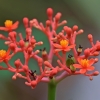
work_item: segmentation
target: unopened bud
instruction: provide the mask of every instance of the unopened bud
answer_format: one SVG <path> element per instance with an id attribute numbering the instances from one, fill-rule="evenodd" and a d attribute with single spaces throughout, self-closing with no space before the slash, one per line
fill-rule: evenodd
<path id="1" fill-rule="evenodd" d="M 53 9 L 52 8 L 48 8 L 47 11 L 48 18 L 51 19 L 53 15 Z"/>
<path id="2" fill-rule="evenodd" d="M 10 47 L 11 50 L 15 50 L 16 46 L 14 43 L 10 43 L 9 47 Z"/>
<path id="3" fill-rule="evenodd" d="M 36 42 L 36 40 L 35 39 L 31 39 L 31 41 L 30 41 L 33 46 Z"/>
<path id="4" fill-rule="evenodd" d="M 33 88 L 37 85 L 37 81 L 31 81 L 31 85 Z"/>
<path id="5" fill-rule="evenodd" d="M 57 74 L 57 69 L 53 69 L 50 74 L 52 75 L 50 76 L 53 76 Z"/>
<path id="6" fill-rule="evenodd" d="M 42 58 L 38 58 L 38 62 L 39 66 L 42 66 L 43 62 L 43 59 Z"/>
<path id="7" fill-rule="evenodd" d="M 15 80 L 16 80 L 16 75 L 13 75 L 12 79 Z"/>
<path id="8" fill-rule="evenodd" d="M 17 33 L 14 31 L 13 31 L 9 33 L 9 37 L 12 39 L 16 38 Z"/>
<path id="9" fill-rule="evenodd" d="M 25 44 L 24 40 L 20 40 L 19 43 L 19 44 L 22 49 L 25 45 Z"/>
<path id="10" fill-rule="evenodd" d="M 85 31 L 82 29 L 81 29 L 76 33 L 81 34 Z"/>
<path id="11" fill-rule="evenodd" d="M 85 48 L 84 53 L 86 57 L 90 55 L 90 50 L 88 49 L 90 48 L 86 49 Z"/>
<path id="12" fill-rule="evenodd" d="M 28 70 L 29 70 L 27 65 L 24 65 L 23 68 L 26 73 Z"/>
<path id="13" fill-rule="evenodd" d="M 14 36 L 13 32 L 11 32 L 10 31 L 9 36 L 12 40 L 14 37 Z"/>
<path id="14" fill-rule="evenodd" d="M 30 55 L 32 53 L 33 49 L 34 48 L 30 47 L 28 49 L 28 54 Z"/>
<path id="15" fill-rule="evenodd" d="M 89 34 L 88 37 L 89 41 L 92 42 L 93 42 L 93 38 L 92 34 Z"/>
<path id="16" fill-rule="evenodd" d="M 33 21 L 31 19 L 30 23 L 30 27 L 34 26 L 33 25 Z"/>
<path id="17" fill-rule="evenodd" d="M 99 45 L 98 43 L 97 48 L 97 49 L 95 50 L 100 51 L 100 43 Z"/>
<path id="18" fill-rule="evenodd" d="M 95 76 L 99 75 L 99 73 L 100 72 L 96 71 L 92 74 Z"/>
<path id="19" fill-rule="evenodd" d="M 9 41 L 5 41 L 5 45 L 8 45 L 12 42 Z"/>
<path id="20" fill-rule="evenodd" d="M 64 26 L 64 31 L 69 35 L 71 35 L 72 29 L 67 26 Z"/>
<path id="21" fill-rule="evenodd" d="M 17 68 L 20 66 L 20 60 L 19 59 L 15 61 L 14 64 Z"/>
<path id="22" fill-rule="evenodd" d="M 92 82 L 93 78 L 91 75 L 89 78 Z"/>
<path id="23" fill-rule="evenodd" d="M 51 23 L 48 19 L 46 22 L 46 26 L 50 26 L 51 24 Z"/>
<path id="24" fill-rule="evenodd" d="M 93 54 L 93 56 L 98 56 L 99 54 L 99 52 L 95 51 Z"/>
<path id="25" fill-rule="evenodd" d="M 78 26 L 76 25 L 74 25 L 73 28 L 74 31 L 77 31 L 78 30 Z"/>
<path id="26" fill-rule="evenodd" d="M 41 50 L 36 50 L 34 53 L 35 55 L 39 53 L 40 51 Z"/>
<path id="27" fill-rule="evenodd" d="M 28 86 L 31 86 L 31 83 L 26 82 L 24 83 Z"/>
<path id="28" fill-rule="evenodd" d="M 28 27 L 28 23 L 29 21 L 27 17 L 25 17 L 24 19 L 23 17 L 23 22 L 26 29 Z"/>
<path id="29" fill-rule="evenodd" d="M 37 26 L 38 24 L 38 23 L 37 19 L 33 19 L 32 22 L 33 20 L 33 26 Z"/>
<path id="30" fill-rule="evenodd" d="M 55 17 L 56 22 L 58 22 L 60 19 L 62 14 L 60 12 L 56 14 Z"/>
<path id="31" fill-rule="evenodd" d="M 38 45 L 42 45 L 43 44 L 42 40 L 41 42 L 38 42 Z"/>
<path id="32" fill-rule="evenodd" d="M 67 21 L 65 20 L 61 22 L 62 24 L 63 25 L 67 23 Z"/>
<path id="33" fill-rule="evenodd" d="M 28 36 L 30 36 L 32 32 L 31 28 L 26 28 L 26 32 Z"/>
<path id="34" fill-rule="evenodd" d="M 98 62 L 98 58 L 95 58 L 95 63 L 97 63 Z"/>

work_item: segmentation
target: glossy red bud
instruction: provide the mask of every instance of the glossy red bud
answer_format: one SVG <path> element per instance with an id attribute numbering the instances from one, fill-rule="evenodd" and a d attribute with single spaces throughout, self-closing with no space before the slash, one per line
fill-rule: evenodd
<path id="1" fill-rule="evenodd" d="M 19 44 L 22 49 L 25 45 L 25 44 L 24 40 L 20 40 L 19 43 Z"/>

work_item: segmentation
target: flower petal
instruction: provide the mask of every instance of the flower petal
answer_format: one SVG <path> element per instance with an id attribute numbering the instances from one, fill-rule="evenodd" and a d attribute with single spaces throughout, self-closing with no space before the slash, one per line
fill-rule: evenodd
<path id="1" fill-rule="evenodd" d="M 8 31 L 8 28 L 4 27 L 0 27 L 0 30 L 7 31 Z"/>
<path id="2" fill-rule="evenodd" d="M 67 47 L 64 49 L 62 50 L 66 51 L 70 51 L 71 49 Z"/>
<path id="3" fill-rule="evenodd" d="M 89 66 L 93 65 L 95 61 L 92 57 L 89 61 Z"/>
<path id="4" fill-rule="evenodd" d="M 7 51 L 7 55 L 6 53 L 7 57 L 10 53 L 11 49 L 9 48 Z"/>
<path id="5" fill-rule="evenodd" d="M 81 62 L 82 58 L 79 58 L 77 59 L 80 65 L 81 65 Z"/>
<path id="6" fill-rule="evenodd" d="M 83 67 L 79 64 L 74 64 L 72 65 L 76 68 L 81 68 Z"/>
<path id="7" fill-rule="evenodd" d="M 83 74 L 86 72 L 86 69 L 80 69 L 80 73 Z"/>
<path id="8" fill-rule="evenodd" d="M 55 49 L 55 53 L 56 52 L 62 51 L 62 49 Z"/>
<path id="9" fill-rule="evenodd" d="M 53 46 L 60 49 L 63 47 L 61 45 L 57 44 L 54 43 Z"/>
<path id="10" fill-rule="evenodd" d="M 0 61 L 0 63 L 3 62 L 4 59 L 1 58 Z"/>
<path id="11" fill-rule="evenodd" d="M 91 66 L 86 69 L 89 71 L 91 71 L 95 69 L 95 67 L 93 66 Z"/>
<path id="12" fill-rule="evenodd" d="M 68 46 L 68 48 L 72 48 L 76 46 L 75 44 Z"/>
<path id="13" fill-rule="evenodd" d="M 17 29 L 19 24 L 19 21 L 17 21 L 12 25 L 12 29 Z"/>

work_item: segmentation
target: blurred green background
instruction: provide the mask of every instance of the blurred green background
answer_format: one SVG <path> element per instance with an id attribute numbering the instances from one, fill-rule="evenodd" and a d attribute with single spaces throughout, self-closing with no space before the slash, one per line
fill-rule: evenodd
<path id="1" fill-rule="evenodd" d="M 78 44 L 82 44 L 85 48 L 89 46 L 89 43 L 87 38 L 87 34 L 89 33 L 93 34 L 94 38 L 94 41 L 99 40 L 100 40 L 100 33 L 99 35 L 100 29 L 100 15 L 99 11 L 100 7 L 100 0 L 0 0 L 0 26 L 4 26 L 4 21 L 8 19 L 15 21 L 17 20 L 21 22 L 20 23 L 19 27 L 16 32 L 20 33 L 20 31 L 25 38 L 25 31 L 22 22 L 23 17 L 27 17 L 30 19 L 36 18 L 39 22 L 43 22 L 45 24 L 46 18 L 47 20 L 46 9 L 51 6 L 54 10 L 54 15 L 58 12 L 62 12 L 62 16 L 61 20 L 67 19 L 66 20 L 68 21 L 67 25 L 71 27 L 76 24 L 80 28 L 84 29 L 84 34 L 81 34 L 83 35 L 77 37 L 77 42 Z M 73 76 L 69 77 L 64 80 L 58 85 L 57 92 L 57 100 L 99 100 L 100 98 L 100 76 L 96 77 L 94 77 L 94 79 L 91 83 L 88 78 L 81 75 L 82 76 Z M 0 71 L 0 100 L 47 100 L 47 84 L 45 83 L 39 83 L 37 87 L 33 90 L 29 87 L 24 84 L 25 81 L 22 79 L 18 79 L 14 81 L 10 77 L 14 74 L 7 71 Z M 49 52 L 49 50 L 48 41 L 45 35 L 41 32 L 39 30 L 33 29 L 33 34 L 37 40 L 37 41 L 41 41 L 41 39 L 44 43 L 43 47 L 45 46 Z M 22 54 L 20 57 L 20 52 L 19 54 L 14 56 L 12 60 L 10 62 L 11 65 L 14 65 L 14 61 L 19 57 L 20 58 L 22 62 L 24 62 L 24 58 Z M 31 69 L 38 69 L 37 66 L 37 62 L 36 64 L 35 60 L 33 64 L 33 60 L 30 60 L 30 64 L 29 65 Z M 4 41 L 0 40 L 0 49 L 5 49 L 8 47 L 4 46 Z M 100 63 L 96 64 L 96 69 L 100 71 L 99 65 Z M 1 31 L 0 33 L 1 33 L 7 36 L 7 33 Z M 58 30 L 58 32 L 60 31 L 62 27 Z M 5 66 L 2 62 L 0 65 L 4 65 Z"/>

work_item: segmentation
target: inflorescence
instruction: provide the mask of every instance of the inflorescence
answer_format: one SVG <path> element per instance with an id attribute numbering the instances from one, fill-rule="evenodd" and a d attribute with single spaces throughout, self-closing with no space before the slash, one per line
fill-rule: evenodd
<path id="1" fill-rule="evenodd" d="M 8 36 L 7 37 L 2 34 L 0 34 L 0 39 L 6 40 L 5 41 L 5 45 L 9 46 L 8 47 L 8 50 L 0 50 L 0 62 L 4 62 L 5 63 L 7 67 L 0 66 L 0 70 L 9 70 L 9 71 L 14 73 L 14 76 L 13 74 L 12 79 L 16 79 L 17 77 L 22 78 L 23 78 L 26 80 L 25 84 L 32 87 L 33 88 L 35 88 L 38 83 L 42 81 L 45 82 L 50 82 L 50 81 L 53 77 L 57 83 L 66 77 L 71 75 L 75 75 L 82 74 L 89 77 L 91 81 L 93 79 L 92 76 L 96 76 L 100 73 L 98 71 L 94 71 L 95 69 L 96 68 L 92 65 L 98 62 L 98 58 L 94 58 L 93 56 L 95 56 L 95 57 L 99 55 L 100 47 L 100 43 L 98 40 L 94 45 L 93 38 L 93 37 L 90 33 L 88 36 L 89 41 L 91 45 L 91 48 L 87 48 L 83 50 L 83 48 L 80 44 L 78 48 L 76 48 L 76 42 L 75 44 L 76 36 L 83 33 L 83 30 L 78 28 L 77 24 L 72 27 L 73 28 L 66 26 L 67 21 L 65 20 L 61 22 L 60 21 L 61 15 L 62 15 L 59 11 L 53 18 L 53 10 L 50 8 L 48 8 L 47 11 L 48 20 L 46 20 L 46 26 L 45 26 L 41 23 L 39 23 L 37 19 L 35 19 L 29 20 L 27 17 L 23 18 L 23 21 L 26 32 L 26 35 L 25 40 L 20 32 L 19 35 L 15 30 L 18 28 L 19 24 L 19 23 L 17 20 L 14 24 L 11 20 L 7 20 L 5 21 L 5 25 L 4 27 L 0 27 L 0 31 L 1 30 L 8 32 Z M 43 45 L 43 42 L 41 41 L 36 41 L 35 37 L 32 34 L 32 28 L 34 27 L 38 29 L 44 33 L 47 37 L 49 41 L 50 45 L 50 51 L 48 54 L 45 48 L 38 50 L 33 50 L 35 49 L 37 45 Z M 9 62 L 16 53 L 21 52 L 24 54 L 25 61 L 23 65 L 19 58 L 14 63 L 15 67 L 10 65 Z M 34 71 L 31 70 L 28 65 L 30 57 L 36 60 L 38 64 L 38 66 L 40 70 L 40 75 L 36 74 L 36 70 Z M 53 66 L 52 64 L 52 60 L 54 55 L 58 57 L 57 61 L 58 65 L 57 66 Z M 64 26 L 61 32 L 57 33 L 56 31 L 59 26 L 63 26 L 64 24 Z M 67 58 L 66 55 L 70 50 L 74 51 L 73 52 L 73 54 L 69 54 Z M 18 41 L 17 41 L 16 37 L 19 36 L 20 40 Z M 21 72 L 24 72 L 25 74 L 26 75 L 22 75 Z M 38 56 L 40 52 L 42 56 Z M 62 52 L 62 55 L 59 54 L 59 52 Z M 90 73 L 88 73 L 88 71 L 93 71 Z M 60 75 L 57 74 L 61 71 Z"/>

